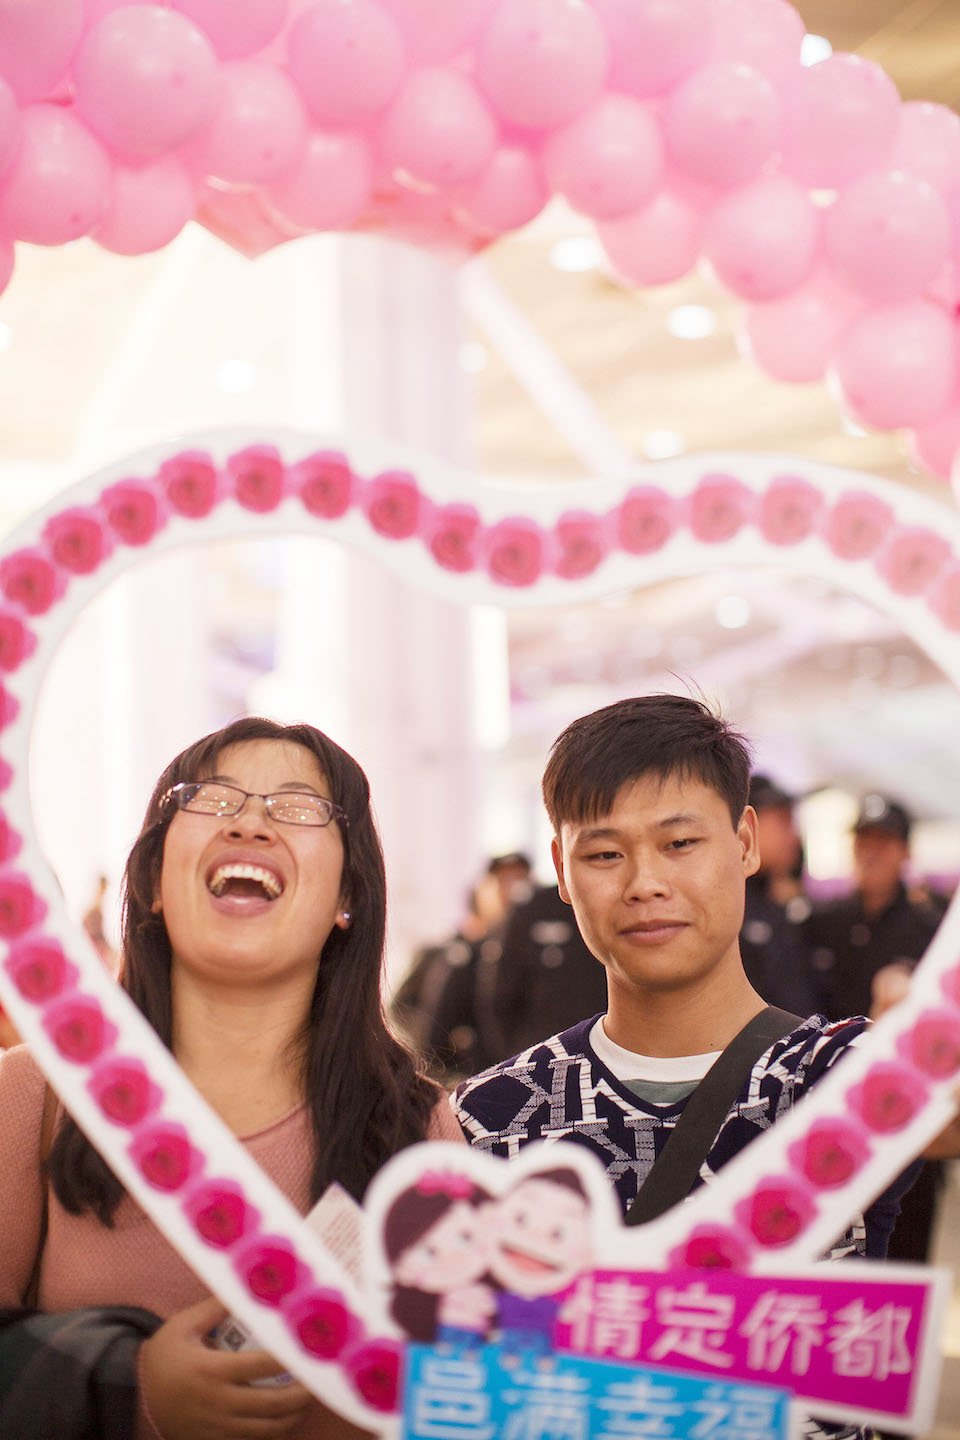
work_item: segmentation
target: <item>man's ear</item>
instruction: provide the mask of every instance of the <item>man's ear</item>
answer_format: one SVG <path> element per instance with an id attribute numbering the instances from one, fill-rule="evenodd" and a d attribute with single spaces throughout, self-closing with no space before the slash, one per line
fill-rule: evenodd
<path id="1" fill-rule="evenodd" d="M 558 836 L 554 836 L 551 845 L 551 854 L 558 881 L 559 891 L 562 900 L 568 904 L 572 904 L 565 880 L 561 843 Z"/>
<path id="2" fill-rule="evenodd" d="M 750 876 L 756 873 L 760 866 L 759 833 L 758 817 L 754 808 L 748 804 L 744 810 L 737 831 L 742 850 L 744 874 Z"/>

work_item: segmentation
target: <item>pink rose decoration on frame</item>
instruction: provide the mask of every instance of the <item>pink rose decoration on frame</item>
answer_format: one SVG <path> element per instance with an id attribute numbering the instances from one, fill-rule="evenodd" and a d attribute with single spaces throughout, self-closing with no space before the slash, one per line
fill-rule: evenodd
<path id="1" fill-rule="evenodd" d="M 355 479 L 347 457 L 342 452 L 320 451 L 294 464 L 291 474 L 293 490 L 309 513 L 323 519 L 340 519 L 353 504 Z"/>
<path id="2" fill-rule="evenodd" d="M 292 1246 L 287 1240 L 272 1236 L 258 1236 L 249 1244 L 244 1246 L 234 1258 L 234 1264 L 238 1274 L 252 1294 L 263 1304 L 273 1307 L 279 1306 L 307 1277 L 306 1267 L 298 1260 Z"/>
<path id="3" fill-rule="evenodd" d="M 20 550 L 0 560 L 0 589 L 9 601 L 20 606 L 28 613 L 35 616 L 46 614 L 66 589 L 66 578 L 41 549 L 33 547 Z"/>
<path id="4" fill-rule="evenodd" d="M 266 445 L 253 445 L 233 454 L 226 461 L 226 471 L 232 493 L 241 506 L 256 513 L 266 514 L 275 510 L 284 498 L 287 478 L 283 460 L 275 447 Z"/>
<path id="5" fill-rule="evenodd" d="M 731 476 L 718 474 L 704 476 L 691 495 L 689 505 L 690 528 L 695 537 L 703 543 L 717 544 L 729 541 L 753 516 L 756 505 L 756 498 L 746 485 Z"/>
<path id="6" fill-rule="evenodd" d="M 869 1157 L 869 1146 L 861 1129 L 842 1118 L 824 1118 L 814 1122 L 806 1136 L 790 1147 L 789 1155 L 793 1162 L 810 1183 L 819 1189 L 829 1189 L 845 1184 Z"/>
<path id="7" fill-rule="evenodd" d="M 419 528 L 424 500 L 413 474 L 402 471 L 388 471 L 374 477 L 365 484 L 362 493 L 362 504 L 369 523 L 374 531 L 388 539 L 400 541 L 411 538 Z"/>
<path id="8" fill-rule="evenodd" d="M 174 1123 L 161 1121 L 138 1127 L 130 1146 L 131 1157 L 146 1181 L 155 1188 L 167 1193 L 176 1192 L 199 1173 L 204 1159 L 191 1143 L 184 1127 Z"/>
<path id="9" fill-rule="evenodd" d="M 44 528 L 43 537 L 55 562 L 73 574 L 84 575 L 92 573 L 109 554 L 113 544 L 106 532 L 102 515 L 92 507 L 73 507 L 52 516 Z"/>
<path id="10" fill-rule="evenodd" d="M 741 1237 L 733 1228 L 717 1225 L 701 1225 L 695 1227 L 688 1239 L 672 1251 L 668 1257 L 671 1265 L 705 1269 L 740 1269 L 746 1266 L 749 1258 L 748 1250 Z"/>
<path id="11" fill-rule="evenodd" d="M 158 1087 L 151 1081 L 145 1066 L 140 1060 L 128 1057 L 111 1057 L 97 1065 L 88 1079 L 88 1088 L 103 1114 L 113 1123 L 127 1127 L 137 1126 L 161 1103 L 162 1094 Z"/>
<path id="12" fill-rule="evenodd" d="M 123 543 L 135 547 L 148 545 L 166 520 L 166 515 L 155 487 L 147 482 L 135 480 L 125 480 L 107 487 L 101 494 L 100 501 L 105 511 L 110 526 Z"/>
<path id="13" fill-rule="evenodd" d="M 929 588 L 943 569 L 951 552 L 949 543 L 936 533 L 922 527 L 914 527 L 897 531 L 877 557 L 877 569 L 895 593 L 906 596 L 920 595 Z"/>
<path id="14" fill-rule="evenodd" d="M 840 497 L 827 511 L 823 518 L 822 527 L 824 538 L 831 551 L 841 560 L 852 561 L 862 560 L 876 553 L 887 538 L 893 522 L 893 513 L 889 505 L 868 492 L 848 492 Z"/>
<path id="15" fill-rule="evenodd" d="M 159 467 L 158 480 L 170 507 L 176 514 L 189 519 L 202 519 L 209 515 L 220 498 L 220 477 L 211 457 L 204 451 L 185 451 L 163 462 Z"/>
<path id="16" fill-rule="evenodd" d="M 900 1039 L 899 1047 L 905 1059 L 923 1074 L 938 1080 L 945 1079 L 960 1072 L 960 1015 L 945 1009 L 924 1011 L 918 1018 L 912 1029 Z"/>
<path id="17" fill-rule="evenodd" d="M 454 503 L 436 507 L 431 511 L 422 528 L 423 539 L 433 557 L 441 567 L 454 573 L 468 573 L 477 566 L 481 525 L 479 513 L 474 506 L 462 503 Z"/>
<path id="18" fill-rule="evenodd" d="M 59 942 L 51 937 L 42 935 L 13 944 L 5 961 L 5 967 L 23 997 L 35 1004 L 44 1004 L 75 984 L 77 977 L 76 967 L 68 960 Z"/>
<path id="19" fill-rule="evenodd" d="M 318 1359 L 330 1361 L 338 1359 L 346 1348 L 359 1340 L 362 1330 L 359 1320 L 349 1311 L 342 1295 L 337 1291 L 326 1288 L 316 1288 L 294 1300 L 286 1314 L 286 1319 L 306 1349 Z"/>
<path id="20" fill-rule="evenodd" d="M 2 871 L 0 875 L 0 937 L 6 940 L 16 940 L 42 921 L 46 913 L 46 905 L 35 892 L 29 878 L 20 872 Z"/>
<path id="21" fill-rule="evenodd" d="M 813 533 L 824 504 L 820 491 L 807 481 L 798 477 L 784 476 L 775 478 L 761 496 L 758 523 L 760 531 L 769 544 L 784 546 L 800 543 Z"/>
<path id="22" fill-rule="evenodd" d="M 341 1362 L 358 1393 L 373 1408 L 383 1413 L 392 1413 L 398 1409 L 403 1359 L 403 1346 L 398 1342 L 383 1339 L 360 1341 L 341 1357 Z"/>
<path id="23" fill-rule="evenodd" d="M 612 516 L 620 547 L 629 554 L 651 554 L 663 548 L 679 526 L 679 504 L 669 495 L 658 487 L 649 486 L 632 488 Z"/>
<path id="24" fill-rule="evenodd" d="M 37 641 L 34 632 L 30 630 L 20 616 L 9 610 L 1 610 L 0 615 L 0 670 L 7 673 L 13 672 L 35 652 Z"/>
<path id="25" fill-rule="evenodd" d="M 762 1246 L 771 1248 L 788 1244 L 798 1236 L 813 1217 L 816 1206 L 809 1192 L 790 1177 L 780 1176 L 763 1181 L 751 1196 L 736 1207 L 737 1218 Z"/>
<path id="26" fill-rule="evenodd" d="M 867 1126 L 878 1133 L 890 1133 L 904 1128 L 920 1110 L 926 1099 L 926 1087 L 917 1072 L 895 1061 L 878 1061 L 871 1067 L 859 1085 L 853 1087 L 849 1093 L 849 1102 L 853 1110 L 860 1115 Z"/>
<path id="27" fill-rule="evenodd" d="M 67 1060 L 80 1065 L 88 1065 L 109 1050 L 116 1041 L 117 1032 L 115 1026 L 108 1020 L 96 999 L 81 992 L 74 992 L 52 1002 L 43 1013 L 43 1024 L 58 1052 Z"/>
<path id="28" fill-rule="evenodd" d="M 598 516 L 586 511 L 570 511 L 560 516 L 554 528 L 556 556 L 553 569 L 563 579 L 576 580 L 591 574 L 597 569 L 609 553 L 610 545 L 603 521 Z"/>
<path id="29" fill-rule="evenodd" d="M 213 1247 L 225 1250 L 230 1248 L 240 1240 L 255 1233 L 259 1223 L 259 1214 L 245 1199 L 239 1186 L 232 1181 L 215 1179 L 198 1183 L 184 1199 L 184 1209 L 199 1237 Z"/>
<path id="30" fill-rule="evenodd" d="M 22 847 L 22 837 L 9 823 L 5 815 L 0 811 L 0 865 L 4 865 L 16 858 Z"/>
<path id="31" fill-rule="evenodd" d="M 483 540 L 483 559 L 486 571 L 494 582 L 508 587 L 521 588 L 534 584 L 542 575 L 544 563 L 545 536 L 540 526 L 532 520 L 518 517 L 502 519 L 487 530 Z"/>
<path id="32" fill-rule="evenodd" d="M 932 587 L 926 594 L 926 600 L 933 612 L 945 627 L 953 631 L 960 631 L 960 566 L 950 565 L 942 572 Z"/>
<path id="33" fill-rule="evenodd" d="M 4 729 L 14 721 L 19 711 L 19 701 L 0 682 L 0 730 Z"/>

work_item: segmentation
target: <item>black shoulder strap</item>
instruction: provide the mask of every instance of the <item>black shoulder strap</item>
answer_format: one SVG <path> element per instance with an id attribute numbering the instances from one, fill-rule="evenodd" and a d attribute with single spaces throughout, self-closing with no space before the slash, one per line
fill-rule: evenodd
<path id="1" fill-rule="evenodd" d="M 802 1023 L 802 1018 L 769 1005 L 745 1025 L 724 1050 L 690 1096 L 678 1121 L 669 1136 L 626 1216 L 625 1224 L 636 1225 L 655 1219 L 687 1196 L 692 1188 L 724 1118 L 756 1061 L 773 1044 Z"/>

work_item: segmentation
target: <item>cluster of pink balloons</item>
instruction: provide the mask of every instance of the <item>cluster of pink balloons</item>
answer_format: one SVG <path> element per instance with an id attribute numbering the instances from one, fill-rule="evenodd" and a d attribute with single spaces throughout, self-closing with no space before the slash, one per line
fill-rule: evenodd
<path id="1" fill-rule="evenodd" d="M 831 380 L 848 414 L 871 428 L 907 430 L 918 462 L 946 476 L 960 447 L 960 370 L 956 316 L 960 294 L 960 119 L 943 105 L 903 102 L 879 65 L 839 52 L 811 67 L 800 64 L 803 21 L 787 0 L 177 0 L 148 4 L 117 0 L 0 0 L 0 290 L 11 277 L 16 241 L 55 246 L 84 235 L 123 255 L 158 249 L 195 218 L 250 255 L 313 230 L 377 229 L 462 255 L 530 222 L 555 194 L 594 221 L 615 271 L 637 287 L 669 283 L 703 263 L 745 306 L 743 334 L 756 363 L 780 381 Z"/>

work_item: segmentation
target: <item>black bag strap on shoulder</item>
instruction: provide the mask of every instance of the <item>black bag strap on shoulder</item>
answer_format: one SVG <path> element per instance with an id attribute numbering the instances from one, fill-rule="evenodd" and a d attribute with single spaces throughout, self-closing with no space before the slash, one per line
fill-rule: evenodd
<path id="1" fill-rule="evenodd" d="M 682 1113 L 626 1215 L 625 1223 L 629 1225 L 643 1224 L 660 1216 L 690 1193 L 725 1116 L 738 1095 L 753 1066 L 769 1047 L 803 1023 L 800 1017 L 769 1005 L 747 1023 L 722 1052 L 690 1096 Z"/>

